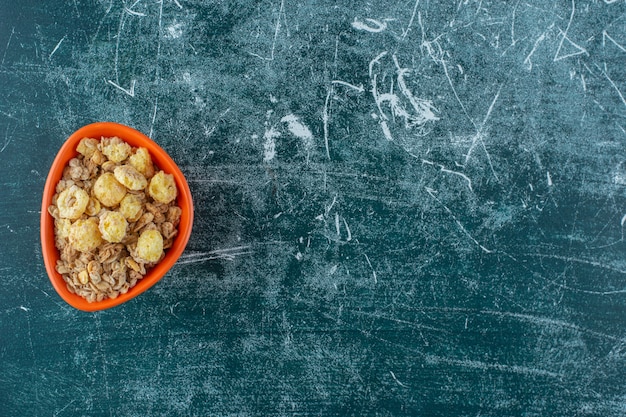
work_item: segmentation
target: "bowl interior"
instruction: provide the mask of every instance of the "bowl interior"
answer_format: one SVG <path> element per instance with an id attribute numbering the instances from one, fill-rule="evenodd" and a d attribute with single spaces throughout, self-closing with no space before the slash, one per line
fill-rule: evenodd
<path id="1" fill-rule="evenodd" d="M 148 289 L 164 276 L 167 271 L 173 266 L 184 250 L 190 236 L 193 222 L 193 204 L 190 190 L 186 180 L 179 168 L 164 150 L 142 133 L 127 126 L 110 122 L 101 122 L 84 126 L 71 135 L 62 146 L 53 162 L 45 184 L 42 201 L 41 216 L 41 240 L 43 257 L 47 273 L 55 290 L 67 303 L 78 309 L 86 311 L 95 311 L 110 308 L 123 303 L 135 297 Z M 48 208 L 52 203 L 52 198 L 57 184 L 62 177 L 63 170 L 70 160 L 78 154 L 76 148 L 81 139 L 88 137 L 97 139 L 114 136 L 118 137 L 135 147 L 141 146 L 147 148 L 155 164 L 162 170 L 174 176 L 178 190 L 177 203 L 182 211 L 177 236 L 172 246 L 166 251 L 164 259 L 155 266 L 125 294 L 121 294 L 116 298 L 90 303 L 85 299 L 69 291 L 63 278 L 55 269 L 60 254 L 55 245 L 54 228 L 54 220 L 48 212 Z"/>

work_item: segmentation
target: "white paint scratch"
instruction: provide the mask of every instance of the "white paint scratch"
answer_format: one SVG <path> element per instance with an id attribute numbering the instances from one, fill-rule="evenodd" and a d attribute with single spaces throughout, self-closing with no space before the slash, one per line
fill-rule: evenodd
<path id="1" fill-rule="evenodd" d="M 333 79 L 332 84 L 345 86 L 355 90 L 361 93 L 365 91 L 363 85 L 356 86 L 356 85 L 344 81 L 338 80 L 334 80 Z"/>
<path id="2" fill-rule="evenodd" d="M 68 36 L 66 35 L 61 38 L 52 51 L 49 55 L 49 59 L 51 59 L 53 55 L 54 55 L 61 45 L 66 38 Z"/>
<path id="3" fill-rule="evenodd" d="M 610 40 L 614 45 L 618 47 L 622 52 L 626 52 L 626 48 L 620 44 L 608 34 L 606 30 L 604 30 L 602 34 L 603 36 L 603 47 L 607 46 L 606 45 L 606 39 Z"/>
<path id="4" fill-rule="evenodd" d="M 419 3 L 419 0 L 416 0 L 414 5 L 410 19 L 407 26 L 403 31 L 402 36 L 402 40 L 404 40 L 408 34 L 411 28 L 414 21 Z"/>
<path id="5" fill-rule="evenodd" d="M 624 275 L 626 275 L 626 270 L 615 267 L 611 265 L 596 261 L 581 258 L 571 257 L 564 256 L 551 254 L 531 253 L 527 253 L 522 255 L 528 256 L 549 259 L 560 260 L 566 262 L 573 263 L 577 263 L 587 265 L 603 269 Z M 602 292 L 591 292 L 594 293 L 606 294 L 611 293 L 622 293 L 626 292 L 626 290 L 616 290 L 618 291 Z"/>
<path id="6" fill-rule="evenodd" d="M 131 9 L 127 7 L 124 7 L 124 11 L 131 15 L 142 17 L 144 17 L 147 15 L 144 13 L 138 12 Z"/>
<path id="7" fill-rule="evenodd" d="M 120 44 L 122 36 L 122 32 L 124 27 L 126 14 L 123 11 L 120 16 L 118 27 L 118 31 L 116 37 L 116 43 L 114 59 L 114 67 L 115 77 L 116 81 L 119 81 L 119 70 L 118 72 L 119 54 Z"/>
<path id="8" fill-rule="evenodd" d="M 281 0 L 281 2 L 276 21 L 272 43 L 270 50 L 270 56 L 268 57 L 252 52 L 246 52 L 250 55 L 265 61 L 273 61 L 275 57 L 276 46 L 278 39 L 279 34 L 281 30 L 281 19 L 284 19 L 286 24 L 286 19 L 284 9 L 284 0 Z"/>
<path id="9" fill-rule="evenodd" d="M 390 83 L 389 92 L 380 93 L 378 83 L 378 74 L 374 72 L 374 67 L 380 64 L 382 59 L 389 53 L 385 50 L 369 62 L 369 72 L 371 87 L 371 93 L 378 110 L 378 114 L 374 114 L 374 118 L 378 120 L 384 135 L 387 140 L 394 141 L 388 122 L 396 118 L 401 118 L 404 122 L 405 129 L 409 130 L 413 128 L 417 128 L 417 135 L 422 136 L 427 135 L 426 124 L 439 120 L 439 117 L 435 114 L 437 110 L 431 101 L 416 97 L 408 87 L 406 83 L 405 77 L 410 74 L 410 70 L 401 66 L 398 61 L 397 57 L 393 54 L 392 59 L 396 67 L 396 76 L 395 81 L 403 97 L 396 94 L 393 90 L 394 85 L 393 81 Z M 389 117 L 383 108 L 383 105 L 388 105 L 391 113 Z"/>
<path id="10" fill-rule="evenodd" d="M 408 386 L 398 380 L 394 373 L 395 372 L 389 371 L 392 378 L 398 385 L 404 388 L 408 388 L 406 387 Z"/>
<path id="11" fill-rule="evenodd" d="M 531 50 L 524 60 L 524 64 L 525 64 L 528 71 L 531 71 L 533 66 L 531 58 L 532 56 L 536 51 L 540 43 L 544 41 L 546 37 L 547 33 L 547 31 L 543 33 L 535 40 L 535 41 Z M 554 23 L 547 29 L 549 30 L 553 27 Z"/>
<path id="12" fill-rule="evenodd" d="M 176 22 L 171 25 L 167 27 L 167 37 L 171 39 L 176 39 L 180 38 L 183 34 L 184 25 L 180 22 Z"/>
<path id="13" fill-rule="evenodd" d="M 625 106 L 626 106 L 626 99 L 615 83 L 608 75 L 605 70 L 604 72 L 603 70 L 603 74 L 605 77 L 610 83 L 617 93 L 620 98 L 620 99 Z"/>
<path id="14" fill-rule="evenodd" d="M 388 54 L 388 51 L 383 51 L 373 59 L 370 61 L 369 66 L 369 74 L 370 78 L 374 77 L 373 70 L 374 66 L 380 63 L 380 60 Z"/>
<path id="15" fill-rule="evenodd" d="M 515 28 L 516 14 L 518 6 L 519 6 L 520 0 L 518 0 L 513 8 L 512 12 L 511 23 L 511 30 L 510 28 L 511 36 L 511 45 L 515 45 L 517 43 L 515 35 Z"/>
<path id="16" fill-rule="evenodd" d="M 284 116 L 280 122 L 287 123 L 287 127 L 290 133 L 295 136 L 301 139 L 307 150 L 312 149 L 314 145 L 313 136 L 309 128 L 304 124 L 300 121 L 298 117 L 292 114 Z"/>
<path id="17" fill-rule="evenodd" d="M 587 50 L 574 42 L 568 37 L 568 33 L 575 14 L 576 7 L 575 6 L 575 0 L 571 1 L 572 8 L 570 16 L 565 31 L 561 31 L 561 39 L 558 47 L 554 57 L 554 62 L 564 59 L 568 58 L 582 54 L 587 54 Z M 569 46 L 574 48 L 574 51 L 563 55 L 561 55 L 561 51 L 566 40 L 567 40 Z"/>
<path id="18" fill-rule="evenodd" d="M 377 336 L 371 332 L 367 332 L 364 330 L 360 330 L 363 335 L 369 338 L 378 340 L 382 342 L 402 349 L 415 354 L 423 358 L 426 364 L 430 366 L 444 364 L 450 366 L 457 366 L 462 368 L 475 369 L 481 371 L 496 371 L 504 373 L 517 374 L 527 376 L 535 376 L 548 377 L 557 379 L 561 379 L 564 375 L 554 372 L 539 368 L 518 365 L 497 363 L 491 363 L 478 360 L 466 359 L 456 359 L 452 357 L 424 353 L 423 351 L 395 342 Z"/>
<path id="19" fill-rule="evenodd" d="M 330 100 L 334 90 L 332 83 L 328 90 L 323 109 L 322 114 L 323 130 L 325 150 L 327 159 L 330 160 L 329 143 L 329 130 L 330 108 Z"/>
<path id="20" fill-rule="evenodd" d="M 13 138 L 9 137 L 8 130 L 8 126 L 5 135 L 5 142 L 1 149 L 0 148 L 0 153 L 4 152 L 4 151 L 10 143 L 12 139 Z"/>
<path id="21" fill-rule="evenodd" d="M 342 222 L 343 220 L 344 227 L 346 230 L 347 235 L 346 240 L 346 242 L 348 242 L 352 240 L 352 236 L 351 231 L 348 224 L 346 220 L 342 216 Z"/>
<path id="22" fill-rule="evenodd" d="M 135 97 L 135 88 L 136 80 L 132 79 L 134 80 L 131 80 L 130 88 L 126 89 L 122 87 L 118 84 L 115 82 L 111 80 L 107 80 L 106 82 L 111 85 L 115 87 L 121 91 L 125 93 L 131 97 Z"/>
<path id="23" fill-rule="evenodd" d="M 325 215 L 323 216 L 327 217 L 334 206 L 336 202 L 337 198 L 337 194 L 335 194 L 332 201 L 325 209 Z"/>
<path id="24" fill-rule="evenodd" d="M 415 97 L 406 85 L 405 76 L 410 74 L 410 69 L 401 67 L 396 56 L 394 54 L 392 58 L 397 69 L 397 80 L 398 86 L 403 94 L 408 99 L 414 110 L 415 114 L 411 121 L 412 124 L 417 125 L 422 125 L 430 121 L 436 121 L 440 119 L 435 115 L 436 109 L 431 101 Z"/>
<path id="25" fill-rule="evenodd" d="M 378 282 L 377 278 L 377 274 L 371 263 L 371 262 L 367 254 L 364 254 L 366 261 L 370 268 L 372 272 L 372 276 L 373 278 L 374 284 L 377 284 Z"/>
<path id="26" fill-rule="evenodd" d="M 436 191 L 430 188 L 426 187 L 426 190 L 429 195 L 442 206 L 445 210 L 453 219 L 461 231 L 474 243 L 484 252 L 488 254 L 494 253 L 494 251 L 489 249 L 484 246 L 473 237 L 469 232 L 457 218 L 454 214 L 447 206 L 443 204 L 443 202 L 436 197 Z"/>
<path id="27" fill-rule="evenodd" d="M 484 153 L 485 153 L 492 174 L 496 180 L 499 180 L 494 168 L 489 152 L 487 150 L 484 140 L 484 133 L 483 133 L 489 119 L 497 101 L 501 93 L 502 85 L 500 85 L 497 92 L 494 97 L 482 122 L 472 140 L 472 143 L 465 157 L 464 165 L 468 165 L 467 164 L 470 158 L 473 150 L 478 142 L 480 143 Z"/>
<path id="28" fill-rule="evenodd" d="M 440 363 L 472 369 L 477 369 L 482 371 L 495 370 L 500 372 L 517 374 L 556 378 L 557 379 L 562 378 L 562 375 L 558 373 L 542 369 L 517 365 L 511 365 L 496 363 L 489 363 L 481 361 L 464 359 L 462 360 L 432 355 L 427 355 L 430 362 L 431 361 L 435 364 Z"/>
<path id="29" fill-rule="evenodd" d="M 381 128 L 385 137 L 388 141 L 393 141 L 393 137 L 386 121 L 385 120 L 381 120 L 380 124 L 381 126 Z"/>
<path id="30" fill-rule="evenodd" d="M 438 41 L 432 42 L 425 42 L 423 43 L 432 59 L 436 62 L 439 62 L 442 66 L 446 78 L 456 100 L 459 104 L 463 112 L 463 113 L 473 126 L 478 130 L 475 123 L 467 111 L 466 107 L 460 98 L 451 77 L 450 77 L 446 61 L 443 58 L 443 51 L 442 51 Z M 436 55 L 432 49 L 432 44 L 436 45 L 438 52 Z"/>
<path id="31" fill-rule="evenodd" d="M 284 11 L 284 0 L 281 0 L 280 8 L 278 14 L 276 22 L 275 30 L 271 48 L 271 51 L 269 60 L 274 60 L 274 57 L 278 35 L 280 31 L 280 26 L 281 16 L 283 15 Z"/>
<path id="32" fill-rule="evenodd" d="M 422 158 L 422 163 L 425 164 L 439 168 L 441 172 L 450 174 L 458 176 L 465 180 L 467 182 L 468 188 L 472 193 L 473 191 L 472 182 L 470 178 L 465 174 L 464 173 L 448 169 L 443 165 L 441 164 L 435 163 L 429 160 L 423 159 Z"/>
<path id="33" fill-rule="evenodd" d="M 274 127 L 270 127 L 272 128 L 266 130 L 263 137 L 265 141 L 264 144 L 264 157 L 263 161 L 267 163 L 274 159 L 276 155 L 276 144 L 275 139 L 281 136 L 280 132 L 278 132 Z"/>
<path id="34" fill-rule="evenodd" d="M 361 30 L 372 33 L 379 33 L 385 30 L 387 26 L 386 22 L 377 20 L 376 19 L 366 18 L 365 22 L 358 20 L 356 17 L 352 23 L 352 27 L 358 30 Z"/>
<path id="35" fill-rule="evenodd" d="M 177 264 L 188 264 L 205 262 L 211 260 L 223 259 L 224 260 L 234 260 L 236 257 L 255 253 L 251 250 L 251 246 L 238 246 L 236 247 L 220 249 L 207 252 L 184 253 L 177 262 Z"/>
<path id="36" fill-rule="evenodd" d="M 0 63 L 0 65 L 4 65 L 6 57 L 7 52 L 9 49 L 10 44 L 12 39 L 15 32 L 15 27 L 12 27 L 11 33 L 7 42 L 3 56 L 2 60 Z"/>
<path id="37" fill-rule="evenodd" d="M 181 317 L 177 316 L 174 312 L 174 309 L 180 305 L 180 302 L 178 302 L 171 306 L 170 307 L 170 314 L 178 319 Z"/>
<path id="38" fill-rule="evenodd" d="M 566 36 L 566 35 L 563 31 L 559 30 L 562 36 L 562 38 L 554 58 L 553 60 L 554 62 L 558 61 L 583 54 L 588 54 L 587 50 L 574 42 Z M 562 45 L 566 39 L 569 46 L 574 48 L 574 51 L 568 53 L 563 55 L 561 53 Z"/>
<path id="39" fill-rule="evenodd" d="M 63 407 L 57 411 L 53 414 L 53 417 L 57 417 L 58 416 L 63 412 L 72 404 L 78 400 L 78 398 L 75 398 L 69 402 Z"/>
<path id="40" fill-rule="evenodd" d="M 158 94 L 155 100 L 153 112 L 151 123 L 151 126 L 149 132 L 149 138 L 153 139 L 153 135 L 154 127 L 156 119 L 158 107 Z"/>

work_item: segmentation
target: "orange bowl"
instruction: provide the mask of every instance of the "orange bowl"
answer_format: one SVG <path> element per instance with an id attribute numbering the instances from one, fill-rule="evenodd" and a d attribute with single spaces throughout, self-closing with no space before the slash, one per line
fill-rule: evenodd
<path id="1" fill-rule="evenodd" d="M 70 305 L 80 310 L 87 311 L 96 311 L 110 308 L 121 304 L 139 295 L 151 287 L 163 277 L 176 262 L 185 249 L 191 233 L 193 221 L 193 204 L 190 189 L 184 176 L 176 164 L 164 150 L 144 134 L 130 127 L 110 122 L 99 122 L 82 127 L 71 135 L 62 146 L 52 164 L 44 188 L 41 211 L 41 239 L 43 258 L 46 270 L 52 284 L 59 295 Z M 147 148 L 155 164 L 163 171 L 174 176 L 178 190 L 177 203 L 182 211 L 177 236 L 172 246 L 167 250 L 163 259 L 155 266 L 125 294 L 121 294 L 115 299 L 108 298 L 101 301 L 89 302 L 84 298 L 69 291 L 63 278 L 55 269 L 56 263 L 60 256 L 59 252 L 55 245 L 54 220 L 48 212 L 48 208 L 52 203 L 56 186 L 62 177 L 63 170 L 72 158 L 78 155 L 76 148 L 81 139 L 86 137 L 98 139 L 116 136 L 135 147 L 143 147 Z"/>

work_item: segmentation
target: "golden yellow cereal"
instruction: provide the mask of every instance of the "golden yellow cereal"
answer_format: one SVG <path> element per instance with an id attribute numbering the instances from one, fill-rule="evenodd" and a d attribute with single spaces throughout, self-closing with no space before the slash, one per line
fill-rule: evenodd
<path id="1" fill-rule="evenodd" d="M 163 238 L 158 230 L 150 229 L 152 230 L 144 230 L 139 237 L 136 248 L 136 257 L 145 262 L 150 263 L 159 261 L 163 252 Z"/>
<path id="2" fill-rule="evenodd" d="M 129 193 L 124 197 L 120 203 L 119 211 L 128 221 L 133 222 L 137 221 L 141 217 L 143 206 L 142 200 L 139 196 Z"/>
<path id="3" fill-rule="evenodd" d="M 127 191 L 125 187 L 117 181 L 113 173 L 108 172 L 101 175 L 96 181 L 93 186 L 93 192 L 96 198 L 104 205 L 108 207 L 113 207 L 120 203 L 126 194 Z"/>
<path id="4" fill-rule="evenodd" d="M 155 200 L 164 204 L 168 204 L 174 200 L 177 196 L 177 189 L 173 175 L 164 173 L 163 171 L 160 171 L 152 177 L 148 189 L 149 195 Z"/>
<path id="5" fill-rule="evenodd" d="M 117 137 L 110 138 L 102 138 L 101 143 L 101 149 L 103 154 L 111 161 L 118 163 L 124 161 L 130 154 L 132 149 L 130 145 Z"/>
<path id="6" fill-rule="evenodd" d="M 100 216 L 99 229 L 104 240 L 114 243 L 121 242 L 126 235 L 128 224 L 124 216 L 120 212 L 114 211 L 106 211 Z"/>
<path id="7" fill-rule="evenodd" d="M 131 165 L 124 165 L 114 168 L 114 174 L 115 178 L 128 189 L 136 191 L 144 189 L 148 183 L 145 177 L 136 169 Z"/>
<path id="8" fill-rule="evenodd" d="M 90 138 L 83 138 L 79 143 L 76 149 L 79 153 L 83 155 L 86 159 L 90 159 L 98 149 L 98 143 L 99 143 L 96 139 Z"/>
<path id="9" fill-rule="evenodd" d="M 148 150 L 140 146 L 133 155 L 128 158 L 128 162 L 138 171 L 147 178 L 151 178 L 154 174 L 154 166 Z"/>
<path id="10" fill-rule="evenodd" d="M 55 219 L 55 229 L 56 235 L 58 238 L 67 239 L 69 235 L 69 231 L 71 226 L 71 221 L 68 219 Z"/>
<path id="11" fill-rule="evenodd" d="M 102 238 L 98 226 L 98 219 L 91 217 L 86 219 L 80 219 L 72 224 L 69 230 L 68 239 L 71 246 L 75 249 L 81 252 L 88 252 L 97 248 L 102 242 Z"/>
<path id="12" fill-rule="evenodd" d="M 89 196 L 86 191 L 85 191 L 76 185 L 72 185 L 70 188 L 66 189 L 60 193 L 57 199 L 57 206 L 59 210 L 59 216 L 62 218 L 73 219 L 71 220 L 77 219 L 84 213 L 89 201 Z"/>

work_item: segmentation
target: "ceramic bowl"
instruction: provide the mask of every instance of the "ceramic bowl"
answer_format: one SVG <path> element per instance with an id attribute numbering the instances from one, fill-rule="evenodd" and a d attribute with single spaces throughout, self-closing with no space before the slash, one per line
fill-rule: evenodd
<path id="1" fill-rule="evenodd" d="M 94 311 L 106 309 L 119 305 L 139 295 L 154 285 L 171 269 L 185 249 L 191 233 L 193 221 L 193 204 L 190 189 L 184 176 L 176 164 L 164 150 L 144 134 L 127 126 L 110 122 L 99 122 L 82 127 L 72 134 L 61 147 L 52 164 L 44 188 L 41 210 L 41 239 L 43 258 L 48 276 L 53 286 L 62 299 L 75 308 L 85 311 Z M 116 136 L 135 147 L 144 147 L 148 149 L 155 165 L 165 172 L 174 176 L 178 190 L 177 203 L 182 211 L 177 236 L 172 246 L 166 250 L 164 258 L 151 269 L 147 273 L 134 287 L 130 288 L 128 292 L 113 299 L 108 298 L 101 301 L 89 302 L 82 297 L 70 292 L 62 276 L 56 271 L 55 266 L 59 257 L 59 252 L 55 246 L 54 227 L 54 219 L 48 212 L 48 207 L 51 205 L 57 183 L 62 178 L 62 174 L 69 161 L 78 154 L 76 148 L 81 139 L 86 137 L 98 139 Z"/>

